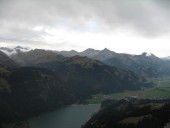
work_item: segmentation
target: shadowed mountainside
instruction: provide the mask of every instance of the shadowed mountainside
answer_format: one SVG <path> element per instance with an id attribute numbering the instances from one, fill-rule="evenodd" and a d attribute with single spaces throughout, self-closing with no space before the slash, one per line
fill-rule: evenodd
<path id="1" fill-rule="evenodd" d="M 91 118 L 82 128 L 131 128 L 162 128 L 169 122 L 170 116 L 170 101 L 169 99 L 159 100 L 136 99 L 121 99 L 123 100 L 116 101 L 110 100 L 102 102 L 102 106 L 100 110 L 95 114 L 91 117 Z"/>
<path id="2" fill-rule="evenodd" d="M 20 119 L 27 119 L 27 118 L 35 116 L 44 112 L 50 111 L 62 106 L 63 105 L 73 103 L 77 100 L 76 99 L 71 92 L 67 90 L 64 86 L 62 81 L 56 77 L 56 75 L 52 72 L 48 70 L 39 68 L 31 67 L 24 67 L 26 68 L 21 68 L 9 73 L 9 75 L 5 76 L 0 76 L 0 84 L 3 84 L 3 87 L 1 87 L 0 94 L 0 121 L 5 122 L 12 121 Z"/>
<path id="3" fill-rule="evenodd" d="M 156 55 L 150 54 L 145 52 L 140 55 L 133 55 L 121 53 L 117 53 L 109 50 L 109 49 L 106 48 L 102 50 L 86 49 L 86 50 L 82 52 L 78 52 L 74 51 L 74 55 L 73 52 L 71 51 L 65 51 L 57 52 L 60 54 L 67 57 L 75 56 L 75 55 L 86 56 L 90 58 L 98 60 L 108 65 L 113 66 L 127 70 L 130 70 L 144 77 L 156 77 L 164 75 L 170 75 L 170 61 L 166 59 L 167 60 L 154 56 Z"/>
<path id="4" fill-rule="evenodd" d="M 11 59 L 4 53 L 0 51 L 0 67 L 6 67 L 7 68 L 14 69 L 19 67 L 19 65 Z"/>
<path id="5" fill-rule="evenodd" d="M 55 110 L 57 108 L 62 106 L 63 105 L 74 103 L 76 100 L 75 96 L 71 93 L 71 91 L 66 88 L 64 82 L 55 75 L 52 71 L 45 69 L 33 67 L 13 68 L 16 64 L 9 58 L 4 54 L 0 54 L 1 58 L 4 57 L 0 61 L 1 64 L 5 64 L 0 67 L 0 123 L 14 121 L 22 119 L 22 120 L 31 117 L 38 115 L 44 112 Z M 8 62 L 8 68 L 6 68 L 6 62 Z"/>
<path id="6" fill-rule="evenodd" d="M 118 68 L 108 66 L 96 60 L 90 59 L 86 57 L 74 56 L 75 57 L 65 58 L 60 61 L 51 62 L 45 63 L 41 63 L 37 65 L 36 66 L 49 69 L 56 73 L 60 78 L 64 80 L 68 88 L 74 92 L 79 98 L 83 98 L 87 97 L 92 94 L 101 93 L 110 93 L 117 92 L 125 90 L 140 90 L 142 86 L 143 87 L 150 87 L 151 85 L 150 83 L 146 83 L 148 82 L 143 78 L 130 71 L 123 70 Z"/>
<path id="7" fill-rule="evenodd" d="M 11 56 L 13 60 L 14 60 L 23 65 L 35 66 L 48 69 L 54 72 L 63 80 L 65 81 L 67 87 L 71 90 L 81 99 L 89 97 L 91 94 L 102 93 L 109 93 L 121 91 L 126 90 L 140 90 L 142 86 L 143 87 L 147 87 L 151 86 L 145 79 L 130 71 L 127 71 L 119 68 L 107 66 L 107 65 L 103 63 L 96 60 L 85 57 L 76 56 L 72 57 L 64 57 L 54 52 L 36 49 L 29 52 L 22 53 Z"/>

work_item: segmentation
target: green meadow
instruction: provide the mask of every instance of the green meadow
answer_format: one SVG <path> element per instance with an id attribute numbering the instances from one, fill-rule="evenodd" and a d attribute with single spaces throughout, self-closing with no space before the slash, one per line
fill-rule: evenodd
<path id="1" fill-rule="evenodd" d="M 110 98 L 111 99 L 119 99 L 127 97 L 142 98 L 170 98 L 170 77 L 162 77 L 158 78 L 149 78 L 148 80 L 149 82 L 153 82 L 154 84 L 155 85 L 151 88 L 144 88 L 140 91 L 133 91 L 127 90 L 123 92 L 108 94 L 97 94 L 92 96 L 92 98 L 86 100 L 85 102 L 87 103 L 91 103 L 95 104 L 96 103 L 100 103 L 102 100 Z"/>

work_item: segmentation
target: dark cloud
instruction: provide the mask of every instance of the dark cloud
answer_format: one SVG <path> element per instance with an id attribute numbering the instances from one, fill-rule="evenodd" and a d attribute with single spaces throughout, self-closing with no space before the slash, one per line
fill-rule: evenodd
<path id="1" fill-rule="evenodd" d="M 113 31 L 120 27 L 133 31 L 146 37 L 155 37 L 160 36 L 166 34 L 170 32 L 170 26 L 169 7 L 170 3 L 169 0 L 115 0 L 0 0 L 0 38 L 4 39 L 3 38 L 11 40 L 29 40 L 27 41 L 35 40 L 40 37 L 44 34 L 49 34 L 43 31 L 35 31 L 34 27 L 38 26 L 51 27 L 57 28 L 57 26 L 61 25 L 72 28 L 79 28 L 83 27 L 88 24 L 89 21 L 93 21 L 97 23 L 101 26 L 106 30 Z"/>

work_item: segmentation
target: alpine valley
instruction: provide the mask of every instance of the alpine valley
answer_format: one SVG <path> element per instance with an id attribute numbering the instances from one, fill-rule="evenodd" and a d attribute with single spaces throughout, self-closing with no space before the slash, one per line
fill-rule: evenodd
<path id="1" fill-rule="evenodd" d="M 32 50 L 18 46 L 15 48 L 0 48 L 0 123 L 0 127 L 4 128 L 4 124 L 14 123 L 14 127 L 21 128 L 25 127 L 30 128 L 28 122 L 17 124 L 14 122 L 26 121 L 36 116 L 42 115 L 44 113 L 51 112 L 67 105 L 87 103 L 86 101 L 96 95 L 101 94 L 107 96 L 127 91 L 137 92 L 141 92 L 145 89 L 155 88 L 156 84 L 154 80 L 161 77 L 166 77 L 170 76 L 170 60 L 167 58 L 159 58 L 152 54 L 145 53 L 145 52 L 140 55 L 133 55 L 113 52 L 106 48 L 101 50 L 88 49 L 82 52 L 73 51 L 56 51 L 37 49 Z M 82 128 L 109 128 L 113 126 L 116 128 L 132 127 L 139 126 L 143 128 L 144 122 L 146 127 L 152 126 L 151 123 L 162 118 L 163 114 L 167 114 L 164 120 L 157 124 L 160 128 L 168 123 L 169 117 L 169 100 L 161 100 L 157 98 L 153 100 L 127 99 L 111 100 L 110 102 L 106 97 L 106 101 L 103 101 L 100 111 L 89 120 Z M 134 119 L 139 123 L 131 123 L 129 119 Z M 157 115 L 152 114 L 156 111 Z M 110 121 L 114 118 L 114 122 Z M 107 117 L 108 120 L 103 119 Z M 117 117 L 114 117 L 116 113 Z"/>

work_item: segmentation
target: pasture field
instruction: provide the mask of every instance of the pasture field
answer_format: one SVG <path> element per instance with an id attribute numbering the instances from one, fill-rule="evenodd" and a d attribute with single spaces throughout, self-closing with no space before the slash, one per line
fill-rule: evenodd
<path id="1" fill-rule="evenodd" d="M 93 104 L 103 102 L 101 101 L 109 98 L 114 99 L 119 99 L 127 97 L 142 98 L 170 98 L 170 77 L 161 77 L 159 78 L 148 78 L 149 83 L 150 82 L 153 82 L 154 84 L 155 85 L 151 88 L 144 88 L 140 91 L 133 91 L 127 90 L 123 92 L 108 94 L 97 94 L 92 96 L 92 98 L 86 100 L 85 102 L 87 103 L 91 103 Z"/>

